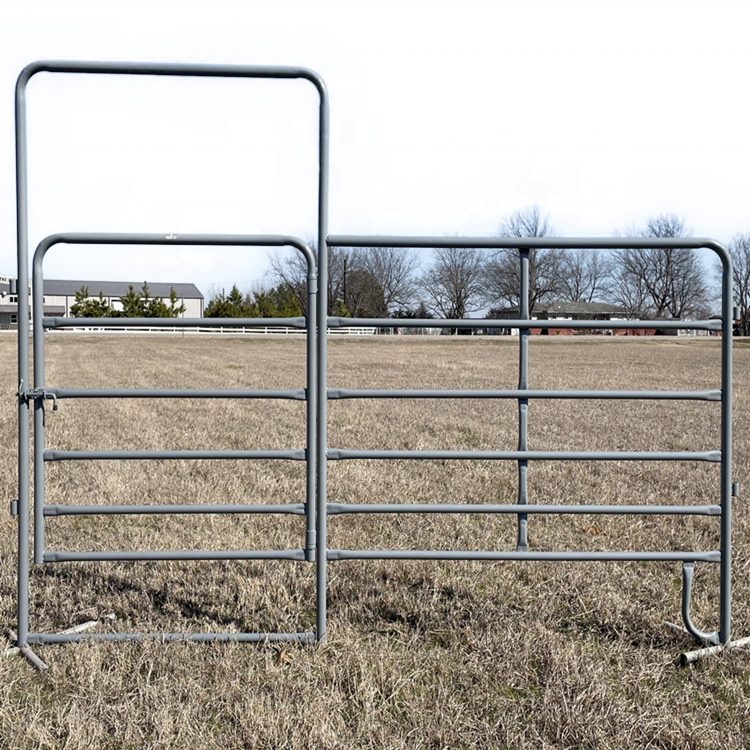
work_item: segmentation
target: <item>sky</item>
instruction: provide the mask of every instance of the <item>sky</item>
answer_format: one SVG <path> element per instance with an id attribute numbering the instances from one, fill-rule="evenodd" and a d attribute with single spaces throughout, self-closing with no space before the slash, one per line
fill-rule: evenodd
<path id="1" fill-rule="evenodd" d="M 750 232 L 750 152 L 747 138 L 750 3 L 718 0 L 595 0 L 428 0 L 273 1 L 173 0 L 0 0 L 0 275 L 16 274 L 14 127 L 14 82 L 25 64 L 41 59 L 288 65 L 312 67 L 326 80 L 331 102 L 331 190 L 329 224 L 330 234 L 493 235 L 510 212 L 537 203 L 561 236 L 609 236 L 643 224 L 649 216 L 672 212 L 684 218 L 694 234 L 728 243 L 735 234 Z M 317 169 L 317 93 L 308 82 L 38 74 L 28 87 L 30 251 L 48 234 L 64 231 L 285 234 L 311 239 L 316 235 Z M 48 254 L 44 272 L 48 278 L 194 282 L 207 297 L 236 283 L 243 291 L 268 281 L 268 252 L 263 249 L 57 247 Z"/>

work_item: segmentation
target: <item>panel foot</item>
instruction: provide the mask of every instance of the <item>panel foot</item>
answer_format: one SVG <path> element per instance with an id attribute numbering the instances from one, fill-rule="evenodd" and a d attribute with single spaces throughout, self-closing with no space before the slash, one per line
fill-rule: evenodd
<path id="1" fill-rule="evenodd" d="M 693 625 L 690 615 L 691 596 L 694 567 L 694 562 L 683 562 L 683 569 L 682 616 L 686 631 L 700 644 L 706 645 L 710 644 L 716 646 L 720 644 L 720 638 L 718 632 L 707 633 L 699 630 Z"/>

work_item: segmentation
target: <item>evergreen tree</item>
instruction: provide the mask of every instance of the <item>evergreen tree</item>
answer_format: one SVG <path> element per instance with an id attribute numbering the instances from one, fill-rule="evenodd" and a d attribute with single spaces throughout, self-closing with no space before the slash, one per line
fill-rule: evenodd
<path id="1" fill-rule="evenodd" d="M 101 317 L 112 317 L 116 314 L 111 306 L 104 300 L 102 292 L 100 290 L 98 298 L 90 298 L 88 287 L 82 286 L 80 290 L 75 293 L 75 303 L 71 306 L 70 311 L 73 317 L 92 317 L 96 318 Z"/>

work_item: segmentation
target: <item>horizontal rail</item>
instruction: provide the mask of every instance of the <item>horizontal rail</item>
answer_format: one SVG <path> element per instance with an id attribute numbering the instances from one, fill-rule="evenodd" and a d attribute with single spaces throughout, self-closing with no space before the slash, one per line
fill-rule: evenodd
<path id="1" fill-rule="evenodd" d="M 722 331 L 722 323 L 721 319 L 705 320 L 555 320 L 511 319 L 507 320 L 489 319 L 460 319 L 358 318 L 328 317 L 328 328 L 369 327 L 405 327 L 458 328 L 466 329 L 475 328 L 501 329 L 514 328 L 525 330 L 530 329 L 611 329 L 706 330 Z"/>
<path id="2" fill-rule="evenodd" d="M 694 461 L 721 462 L 721 451 L 692 452 L 688 451 L 677 452 L 649 451 L 632 452 L 624 451 L 594 451 L 590 452 L 578 451 L 488 451 L 434 450 L 355 450 L 329 449 L 327 453 L 328 460 L 404 459 L 409 460 L 507 460 L 511 461 L 526 460 L 570 461 Z"/>
<path id="3" fill-rule="evenodd" d="M 307 324 L 305 317 L 285 318 L 108 318 L 104 317 L 96 318 L 76 318 L 43 316 L 42 325 L 45 329 L 66 328 L 129 327 L 142 326 L 152 328 L 189 328 L 194 327 L 209 328 L 232 327 L 246 327 L 257 326 L 262 328 L 275 327 L 306 328 Z"/>
<path id="4" fill-rule="evenodd" d="M 294 642 L 311 643 L 316 640 L 315 632 L 287 633 L 212 633 L 58 633 L 30 633 L 26 641 L 31 644 L 52 644 L 73 643 L 91 641 L 129 641 L 147 639 L 162 641 L 232 642 Z"/>
<path id="5" fill-rule="evenodd" d="M 569 561 L 683 561 L 720 562 L 722 554 L 718 551 L 700 552 L 612 552 L 563 552 L 509 551 L 461 551 L 439 550 L 356 550 L 328 549 L 326 558 L 331 561 L 352 560 L 448 560 Z"/>
<path id="6" fill-rule="evenodd" d="M 277 399 L 306 400 L 306 389 L 286 390 L 233 390 L 211 389 L 86 389 L 46 388 L 45 392 L 53 395 L 60 399 L 125 399 L 130 398 L 201 399 Z"/>
<path id="7" fill-rule="evenodd" d="M 614 249 L 710 249 L 723 259 L 728 254 L 716 241 L 708 238 L 690 237 L 668 238 L 622 237 L 501 237 L 402 236 L 363 235 L 329 235 L 326 241 L 329 247 L 379 247 L 432 249 L 441 248 L 485 249 L 591 249 L 595 250 Z"/>
<path id="8" fill-rule="evenodd" d="M 378 389 L 328 389 L 328 400 L 347 399 L 404 399 L 408 398 L 423 399 L 520 399 L 564 399 L 657 400 L 690 400 L 721 401 L 721 390 L 689 391 L 645 391 L 623 390 L 473 390 Z"/>
<path id="9" fill-rule="evenodd" d="M 177 514 L 282 514 L 305 515 L 305 504 L 293 504 L 243 505 L 242 504 L 228 505 L 187 504 L 139 505 L 44 505 L 43 514 L 47 516 L 94 515 L 129 515 L 152 514 L 160 515 Z"/>
<path id="10" fill-rule="evenodd" d="M 94 561 L 172 561 L 182 560 L 187 561 L 252 560 L 282 560 L 305 561 L 305 550 L 299 549 L 289 550 L 229 550 L 205 551 L 201 550 L 189 551 L 99 551 L 83 552 L 49 551 L 44 552 L 43 559 L 44 563 Z"/>
<path id="11" fill-rule="evenodd" d="M 425 513 L 429 514 L 438 513 L 503 514 L 603 514 L 642 515 L 686 515 L 721 516 L 721 509 L 719 505 L 694 506 L 644 505 L 577 505 L 491 504 L 367 504 L 327 503 L 328 515 L 349 514 Z"/>
<path id="12" fill-rule="evenodd" d="M 80 450 L 44 450 L 43 455 L 44 462 L 60 461 L 93 460 L 192 460 L 198 459 L 215 460 L 242 460 L 277 459 L 306 461 L 306 452 L 303 448 L 295 450 L 143 450 L 98 451 Z"/>

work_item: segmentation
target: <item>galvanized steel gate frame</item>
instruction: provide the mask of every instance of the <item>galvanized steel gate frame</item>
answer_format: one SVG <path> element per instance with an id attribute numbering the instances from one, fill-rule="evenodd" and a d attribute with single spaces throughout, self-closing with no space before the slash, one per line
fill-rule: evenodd
<path id="1" fill-rule="evenodd" d="M 732 323 L 736 313 L 733 306 L 731 260 L 722 245 L 710 239 L 401 237 L 328 236 L 329 108 L 326 86 L 318 73 L 299 67 L 199 65 L 47 61 L 30 64 L 19 76 L 16 91 L 17 228 L 18 234 L 18 500 L 11 508 L 18 516 L 18 645 L 26 656 L 33 659 L 27 644 L 146 638 L 210 641 L 323 641 L 326 636 L 327 561 L 366 559 L 590 561 L 677 561 L 683 565 L 682 614 L 686 629 L 699 643 L 729 644 L 731 633 L 731 502 L 738 489 L 731 479 L 732 439 Z M 25 86 L 39 72 L 130 75 L 291 79 L 309 80 L 319 93 L 318 264 L 311 249 L 299 239 L 282 235 L 56 234 L 41 241 L 32 261 L 34 384 L 29 388 L 28 214 Z M 30 434 L 29 425 L 31 403 L 34 415 L 34 563 L 118 560 L 166 560 L 279 559 L 316 562 L 316 631 L 291 633 L 29 633 Z M 291 246 L 303 254 L 308 265 L 307 316 L 289 319 L 86 319 L 45 317 L 43 313 L 43 258 L 57 244 L 235 246 L 246 247 Z M 44 330 L 54 328 L 122 326 L 289 326 L 306 329 L 306 388 L 294 390 L 63 389 L 46 386 L 44 374 Z M 626 248 L 705 249 L 715 252 L 722 264 L 722 312 L 720 320 L 532 321 L 529 314 L 529 257 L 533 249 L 613 250 Z M 74 398 L 264 398 L 306 400 L 306 449 L 267 451 L 62 451 L 45 449 L 44 419 L 47 402 Z M 520 267 L 520 307 L 518 320 L 373 319 L 328 317 L 328 247 L 518 249 Z M 515 390 L 376 390 L 327 388 L 327 330 L 361 326 L 407 326 L 449 328 L 519 328 L 519 382 Z M 77 460 L 159 460 L 163 459 L 297 460 L 306 462 L 306 496 L 304 504 L 264 505 L 61 506 L 44 504 L 46 462 Z M 540 390 L 529 389 L 528 348 L 530 329 L 685 329 L 721 332 L 721 388 L 702 391 Z M 533 451 L 528 449 L 528 403 L 533 399 L 678 400 L 721 402 L 721 444 L 718 450 L 670 452 L 660 451 Z M 425 450 L 420 451 L 329 448 L 327 441 L 327 400 L 378 399 L 510 399 L 518 402 L 518 450 L 512 451 Z M 306 517 L 305 545 L 297 550 L 90 552 L 47 551 L 44 546 L 44 526 L 47 515 L 158 514 L 215 513 L 287 513 Z M 707 461 L 721 464 L 720 504 L 696 506 L 664 505 L 536 505 L 528 503 L 527 480 L 528 463 L 536 461 Z M 327 461 L 369 459 L 392 460 L 498 460 L 518 463 L 518 498 L 516 504 L 356 504 L 327 502 Z M 529 514 L 703 515 L 719 517 L 721 549 L 712 551 L 549 552 L 529 550 L 527 527 Z M 517 549 L 493 551 L 327 549 L 328 515 L 360 513 L 480 513 L 517 515 Z M 689 617 L 693 570 L 696 561 L 720 564 L 719 631 L 708 633 L 697 630 Z"/>

